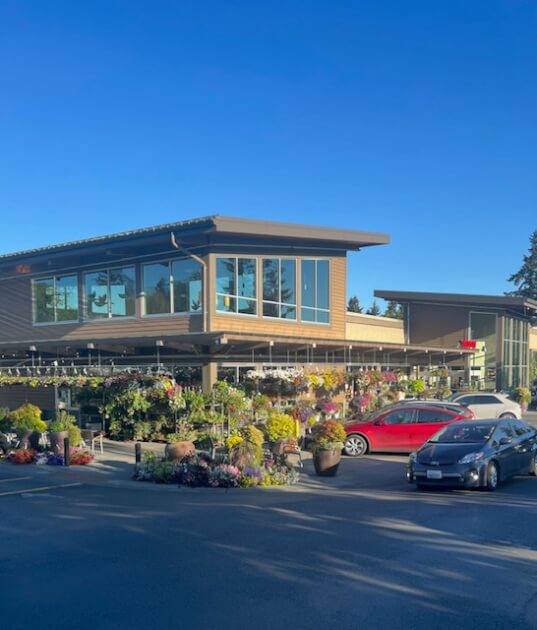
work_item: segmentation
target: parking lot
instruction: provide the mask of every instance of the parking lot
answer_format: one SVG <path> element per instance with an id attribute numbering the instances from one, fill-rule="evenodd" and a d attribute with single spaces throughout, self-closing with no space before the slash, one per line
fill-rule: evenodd
<path id="1" fill-rule="evenodd" d="M 324 627 L 355 628 L 535 628 L 537 615 L 537 479 L 517 478 L 493 493 L 470 491 L 417 492 L 404 481 L 404 456 L 373 456 L 355 460 L 344 458 L 337 478 L 321 480 L 313 475 L 308 461 L 301 485 L 284 489 L 190 489 L 128 481 L 127 467 L 111 474 L 81 470 L 40 471 L 35 467 L 0 466 L 2 612 L 12 630 L 30 628 L 32 619 L 54 620 L 54 628 L 144 628 L 150 626 L 205 628 L 270 628 L 283 624 L 299 628 Z"/>

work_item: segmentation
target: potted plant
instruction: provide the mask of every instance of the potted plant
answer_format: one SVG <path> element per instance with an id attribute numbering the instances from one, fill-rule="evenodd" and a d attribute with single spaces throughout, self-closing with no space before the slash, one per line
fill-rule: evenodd
<path id="1" fill-rule="evenodd" d="M 50 442 L 51 450 L 57 455 L 64 455 L 64 441 L 68 436 L 71 441 L 71 436 L 76 443 L 78 435 L 78 444 L 74 443 L 70 446 L 77 446 L 80 442 L 80 432 L 75 425 L 76 420 L 75 417 L 62 410 L 57 415 L 56 420 L 49 423 L 48 429 L 50 434 Z"/>
<path id="2" fill-rule="evenodd" d="M 47 426 L 41 417 L 41 410 L 37 406 L 27 403 L 9 413 L 8 419 L 12 429 L 16 433 L 20 440 L 20 448 L 27 448 L 29 442 L 34 449 L 38 446 L 41 433 L 46 430 Z"/>
<path id="3" fill-rule="evenodd" d="M 177 422 L 175 433 L 167 434 L 167 440 L 168 442 L 165 448 L 165 455 L 168 460 L 173 461 L 181 460 L 182 458 L 195 452 L 195 448 L 194 441 L 197 437 L 197 433 L 187 421 Z"/>
<path id="4" fill-rule="evenodd" d="M 531 393 L 529 389 L 525 387 L 518 387 L 513 391 L 512 398 L 514 401 L 519 403 L 521 407 L 522 413 L 525 413 L 528 409 L 529 404 L 532 399 Z"/>
<path id="5" fill-rule="evenodd" d="M 316 425 L 313 429 L 313 437 L 311 445 L 315 470 L 318 476 L 335 476 L 341 459 L 341 453 L 346 438 L 346 434 L 342 423 L 336 420 L 326 420 Z"/>

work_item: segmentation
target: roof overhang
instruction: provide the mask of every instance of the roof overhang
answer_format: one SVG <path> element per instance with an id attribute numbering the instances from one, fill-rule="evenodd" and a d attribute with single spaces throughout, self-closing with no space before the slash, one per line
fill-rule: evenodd
<path id="1" fill-rule="evenodd" d="M 450 306 L 486 308 L 494 310 L 500 310 L 515 311 L 522 316 L 530 318 L 537 316 L 537 301 L 529 298 L 518 296 L 502 296 L 471 294 L 445 293 L 419 292 L 386 290 L 374 290 L 375 297 L 406 304 L 429 304 Z"/>
<path id="2" fill-rule="evenodd" d="M 8 254 L 0 255 L 0 270 L 14 274 L 42 271 L 47 267 L 62 267 L 82 265 L 88 260 L 94 263 L 134 258 L 142 251 L 149 251 L 164 255 L 176 251 L 171 242 L 172 233 L 177 242 L 184 247 L 198 249 L 227 244 L 263 246 L 300 247 L 344 252 L 370 246 L 387 244 L 390 240 L 388 234 L 268 221 L 228 217 L 216 215 L 207 217 L 166 224 L 109 235 L 81 240 Z"/>

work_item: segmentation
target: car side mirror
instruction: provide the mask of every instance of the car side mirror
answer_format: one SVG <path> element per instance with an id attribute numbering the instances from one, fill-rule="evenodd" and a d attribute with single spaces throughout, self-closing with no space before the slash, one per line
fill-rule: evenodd
<path id="1" fill-rule="evenodd" d="M 502 446 L 510 444 L 512 441 L 512 439 L 508 437 L 502 437 L 499 442 L 500 446 Z"/>

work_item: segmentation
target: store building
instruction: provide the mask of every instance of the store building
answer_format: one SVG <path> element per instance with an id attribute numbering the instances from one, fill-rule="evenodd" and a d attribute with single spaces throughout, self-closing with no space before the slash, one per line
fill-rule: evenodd
<path id="1" fill-rule="evenodd" d="M 508 390 L 519 385 L 528 386 L 530 379 L 529 371 L 532 353 L 537 351 L 537 329 L 532 327 L 537 319 L 537 301 L 522 297 L 413 292 L 376 290 L 375 297 L 396 301 L 404 306 L 405 318 L 405 335 L 408 342 L 420 345 L 427 344 L 451 347 L 475 348 L 475 354 L 467 361 L 466 372 L 461 375 L 466 384 L 489 390 Z"/>
<path id="2" fill-rule="evenodd" d="M 77 373 L 103 373 L 126 369 L 189 371 L 194 382 L 209 388 L 219 375 L 230 372 L 240 379 L 241 370 L 271 366 L 334 365 L 394 368 L 431 367 L 436 365 L 464 367 L 475 350 L 459 347 L 457 336 L 409 334 L 402 321 L 348 313 L 346 309 L 347 253 L 390 242 L 385 234 L 214 216 L 0 256 L 0 370 L 18 374 Z"/>

